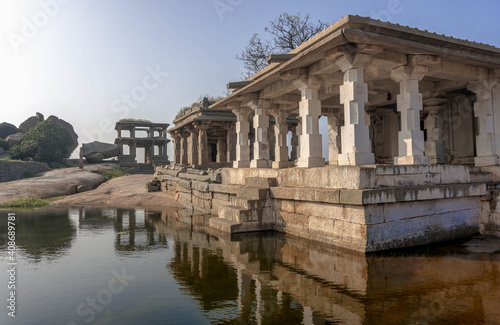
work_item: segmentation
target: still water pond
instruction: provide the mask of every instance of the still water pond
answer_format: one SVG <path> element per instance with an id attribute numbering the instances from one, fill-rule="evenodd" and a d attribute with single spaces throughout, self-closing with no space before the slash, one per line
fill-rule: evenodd
<path id="1" fill-rule="evenodd" d="M 500 324 L 500 239 L 480 237 L 475 240 L 367 256 L 272 232 L 231 236 L 212 232 L 205 227 L 207 216 L 192 216 L 186 211 L 155 211 L 106 208 L 102 209 L 41 210 L 33 212 L 15 212 L 17 252 L 16 279 L 16 318 L 9 317 L 7 307 L 9 274 L 8 269 L 7 211 L 0 211 L 0 255 L 4 271 L 0 273 L 0 292 L 4 306 L 0 310 L 0 324 L 263 324 Z"/>

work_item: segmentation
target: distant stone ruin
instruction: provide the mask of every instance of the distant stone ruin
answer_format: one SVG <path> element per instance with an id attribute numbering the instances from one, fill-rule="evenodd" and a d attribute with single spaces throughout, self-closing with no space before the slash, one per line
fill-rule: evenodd
<path id="1" fill-rule="evenodd" d="M 167 152 L 167 145 L 170 141 L 167 137 L 166 131 L 169 125 L 165 123 L 155 123 L 144 121 L 118 121 L 115 126 L 117 133 L 117 137 L 114 142 L 120 149 L 118 157 L 118 161 L 122 167 L 133 170 L 136 172 L 150 173 L 154 173 L 154 167 L 166 165 L 170 163 Z M 145 154 L 144 160 L 141 164 L 137 160 L 137 148 L 144 148 Z M 128 136 L 124 136 L 123 131 L 128 132 Z"/>

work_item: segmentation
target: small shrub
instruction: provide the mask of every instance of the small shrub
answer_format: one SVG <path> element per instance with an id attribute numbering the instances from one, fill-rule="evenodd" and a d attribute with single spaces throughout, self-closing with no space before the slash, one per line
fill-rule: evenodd
<path id="1" fill-rule="evenodd" d="M 114 178 L 129 175 L 129 173 L 125 170 L 118 168 L 114 167 L 113 170 L 104 172 L 103 171 L 102 176 L 104 176 L 107 182 L 108 181 Z"/>

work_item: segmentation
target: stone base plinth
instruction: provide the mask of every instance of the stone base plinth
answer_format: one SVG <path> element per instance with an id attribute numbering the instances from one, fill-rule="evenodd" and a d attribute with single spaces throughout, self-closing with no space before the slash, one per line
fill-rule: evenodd
<path id="1" fill-rule="evenodd" d="M 271 168 L 272 164 L 272 161 L 265 159 L 255 159 L 250 162 L 250 167 L 253 168 Z"/>
<path id="2" fill-rule="evenodd" d="M 299 157 L 297 165 L 297 167 L 303 167 L 301 168 L 310 167 L 321 167 L 325 166 L 325 159 L 321 157 L 311 157 L 303 158 Z"/>
<path id="3" fill-rule="evenodd" d="M 425 156 L 404 156 L 400 157 L 395 157 L 394 160 L 394 164 L 397 165 L 414 165 L 425 164 L 429 164 L 429 158 Z"/>
<path id="4" fill-rule="evenodd" d="M 372 165 L 375 163 L 374 154 L 372 153 L 349 153 L 345 154 L 339 154 L 338 157 L 338 164 L 341 165 L 348 165 L 357 166 L 368 165 Z"/>
<path id="5" fill-rule="evenodd" d="M 293 167 L 294 163 L 290 161 L 275 161 L 273 162 L 272 163 L 272 168 L 277 169 Z"/>
<path id="6" fill-rule="evenodd" d="M 495 166 L 496 166 L 498 161 L 498 157 L 496 156 L 484 156 L 480 157 L 475 157 L 474 159 L 474 163 L 476 167 Z"/>
<path id="7" fill-rule="evenodd" d="M 234 161 L 233 164 L 233 168 L 249 168 L 250 166 L 250 161 Z"/>

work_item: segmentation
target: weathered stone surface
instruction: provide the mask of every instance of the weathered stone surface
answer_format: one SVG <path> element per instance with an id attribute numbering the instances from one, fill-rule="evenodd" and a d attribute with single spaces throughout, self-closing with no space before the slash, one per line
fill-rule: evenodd
<path id="1" fill-rule="evenodd" d="M 192 189 L 202 192 L 206 192 L 205 193 L 209 191 L 209 183 L 205 182 L 196 181 L 192 181 L 191 184 Z"/>
<path id="2" fill-rule="evenodd" d="M 202 175 L 207 175 L 207 171 L 206 170 L 190 168 L 189 169 L 185 169 L 185 172 L 189 174 Z"/>
<path id="3" fill-rule="evenodd" d="M 94 141 L 94 142 L 82 144 L 83 154 L 87 161 L 93 163 L 100 162 L 104 159 L 111 158 L 116 156 L 121 152 L 118 146 L 114 144 L 103 143 L 98 141 Z"/>
<path id="4" fill-rule="evenodd" d="M 245 178 L 255 177 L 276 178 L 278 174 L 278 170 L 266 168 L 224 168 L 222 171 L 222 184 L 239 185 L 245 185 Z"/>
<path id="5" fill-rule="evenodd" d="M 430 243 L 470 236 L 478 232 L 479 228 L 478 217 L 479 209 L 471 209 L 458 212 L 445 213 L 426 216 L 418 218 L 399 220 L 392 222 L 368 226 L 367 233 L 367 241 L 368 245 L 365 251 L 373 251 L 401 247 L 405 247 Z"/>
<path id="6" fill-rule="evenodd" d="M 226 193 L 212 192 L 213 193 L 213 197 L 214 199 L 228 202 L 229 200 L 229 194 Z"/>
<path id="7" fill-rule="evenodd" d="M 15 125 L 5 122 L 1 123 L 0 124 L 0 138 L 6 139 L 9 135 L 21 132 Z"/>
<path id="8" fill-rule="evenodd" d="M 266 201 L 262 200 L 250 200 L 237 197 L 232 202 L 233 205 L 243 208 L 253 210 L 260 210 L 264 208 L 265 204 Z"/>
<path id="9" fill-rule="evenodd" d="M 233 185 L 215 184 L 211 183 L 210 185 L 209 183 L 209 190 L 213 192 L 225 193 L 230 194 L 237 194 L 238 189 L 241 188 L 241 185 Z"/>
<path id="10" fill-rule="evenodd" d="M 385 203 L 404 202 L 427 200 L 441 199 L 486 195 L 486 184 L 449 184 L 445 185 L 402 187 L 395 187 L 382 189 L 364 190 L 340 190 L 340 203 L 345 204 L 361 205 Z"/>
<path id="11" fill-rule="evenodd" d="M 102 162 L 102 161 L 104 158 L 104 154 L 99 152 L 95 153 L 92 154 L 88 155 L 87 154 L 86 161 L 89 163 L 97 163 Z"/>
<path id="12" fill-rule="evenodd" d="M 19 133 L 12 134 L 10 135 L 5 139 L 9 148 L 11 148 L 16 145 L 21 143 L 24 137 L 23 133 L 21 132 L 17 132 Z"/>
<path id="13" fill-rule="evenodd" d="M 211 205 L 211 200 L 207 200 L 198 197 L 194 195 L 192 197 L 192 203 L 195 210 L 198 210 L 206 213 L 210 213 L 212 208 Z"/>
<path id="14" fill-rule="evenodd" d="M 209 175 L 200 175 L 185 173 L 179 173 L 177 176 L 177 177 L 186 179 L 199 181 L 202 182 L 208 182 L 211 180 L 211 176 Z"/>
<path id="15" fill-rule="evenodd" d="M 337 189 L 306 188 L 279 187 L 278 187 L 273 187 L 270 189 L 271 193 L 271 197 L 275 198 L 302 201 L 324 202 L 331 203 L 339 203 L 339 190 Z"/>
<path id="16" fill-rule="evenodd" d="M 215 212 L 217 212 L 214 214 L 218 215 L 222 209 L 224 207 L 230 205 L 230 203 L 226 201 L 222 200 L 219 200 L 214 198 L 213 200 L 212 198 L 212 213 Z"/>
<path id="17" fill-rule="evenodd" d="M 6 182 L 20 179 L 27 173 L 36 173 L 36 174 L 47 171 L 51 168 L 45 163 L 33 162 L 7 161 L 0 161 L 0 182 Z"/>
<path id="18" fill-rule="evenodd" d="M 19 125 L 19 129 L 22 133 L 26 133 L 34 127 L 40 122 L 41 122 L 38 117 L 34 116 L 31 116 Z"/>
<path id="19" fill-rule="evenodd" d="M 211 200 L 212 198 L 212 193 L 210 192 L 201 192 L 195 189 L 192 189 L 192 195 L 205 200 Z"/>
<path id="20" fill-rule="evenodd" d="M 248 187 L 242 187 L 237 190 L 237 195 L 240 199 L 241 198 L 253 200 L 264 200 L 268 197 L 269 193 L 269 189 L 256 188 Z"/>
<path id="21" fill-rule="evenodd" d="M 268 188 L 277 186 L 277 183 L 276 178 L 253 177 L 252 177 L 245 179 L 245 186 L 250 187 L 264 188 Z"/>
<path id="22" fill-rule="evenodd" d="M 73 142 L 69 147 L 69 152 L 73 152 L 78 146 L 78 136 L 74 130 L 73 126 L 69 123 L 62 119 L 60 119 L 56 116 L 50 115 L 47 119 L 55 122 L 59 124 L 65 128 L 68 132 L 72 138 Z"/>

